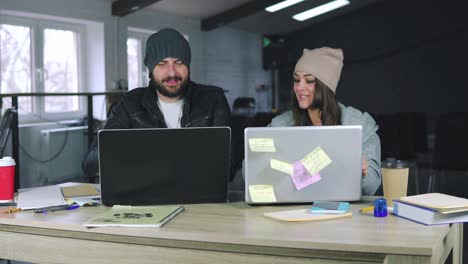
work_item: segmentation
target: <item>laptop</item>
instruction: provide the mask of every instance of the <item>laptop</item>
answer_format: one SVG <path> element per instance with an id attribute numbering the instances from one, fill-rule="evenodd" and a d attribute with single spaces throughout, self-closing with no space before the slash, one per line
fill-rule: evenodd
<path id="1" fill-rule="evenodd" d="M 361 199 L 362 160 L 362 126 L 305 126 L 303 127 L 281 127 L 247 128 L 245 132 L 245 201 L 250 204 L 299 203 L 310 203 L 316 201 L 356 201 Z"/>
<path id="2" fill-rule="evenodd" d="M 144 129 L 121 129 L 101 130 L 98 134 L 100 181 L 102 203 L 107 206 L 120 205 L 149 205 L 172 204 L 205 203 L 222 203 L 227 202 L 230 159 L 230 141 L 231 133 L 229 127 L 210 127 L 208 128 L 190 128 L 168 129 L 164 128 Z"/>

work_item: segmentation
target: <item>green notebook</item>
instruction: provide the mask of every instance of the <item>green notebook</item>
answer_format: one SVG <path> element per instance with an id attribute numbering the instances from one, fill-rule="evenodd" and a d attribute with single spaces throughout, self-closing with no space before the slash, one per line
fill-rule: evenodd
<path id="1" fill-rule="evenodd" d="M 105 227 L 109 226 L 132 227 L 155 227 L 157 228 L 161 227 L 184 210 L 184 206 L 143 206 L 139 207 L 129 206 L 123 206 L 115 205 L 110 209 L 96 216 L 83 224 L 83 226 L 90 227 Z"/>

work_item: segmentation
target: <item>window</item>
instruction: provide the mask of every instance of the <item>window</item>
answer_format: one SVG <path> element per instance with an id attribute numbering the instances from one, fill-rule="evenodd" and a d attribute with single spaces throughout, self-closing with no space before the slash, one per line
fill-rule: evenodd
<path id="1" fill-rule="evenodd" d="M 69 30 L 44 29 L 44 56 L 43 54 L 44 91 L 48 93 L 54 93 L 67 92 L 74 93 L 78 92 L 78 48 L 77 33 Z M 74 96 L 72 97 L 45 97 L 45 112 L 75 111 L 79 110 L 78 101 L 80 97 Z"/>
<path id="2" fill-rule="evenodd" d="M 141 87 L 143 84 L 143 69 L 142 71 L 143 65 L 142 48 L 142 44 L 140 39 L 132 38 L 128 38 L 127 43 L 127 53 L 128 75 L 128 85 L 129 89 L 133 89 L 137 87 Z"/>
<path id="3" fill-rule="evenodd" d="M 75 93 L 82 90 L 80 84 L 82 79 L 80 54 L 81 56 L 82 30 L 81 25 L 75 24 L 60 23 L 35 19 L 11 17 L 2 17 L 0 21 L 0 61 L 1 75 L 0 93 L 24 93 L 35 92 L 58 93 Z M 64 117 L 74 113 L 81 113 L 84 108 L 83 99 L 77 96 L 57 97 L 19 97 L 19 111 L 21 115 L 35 113 L 35 115 L 60 116 Z M 10 98 L 4 98 L 4 103 L 8 106 Z"/>
<path id="4" fill-rule="evenodd" d="M 0 24 L 0 64 L 1 74 L 0 93 L 28 93 L 32 91 L 32 79 L 31 68 L 32 64 L 31 47 L 31 28 L 27 26 L 20 26 L 4 24 Z M 19 103 L 22 107 L 22 110 L 30 112 L 32 111 L 32 103 L 30 97 L 19 97 Z"/>
<path id="5" fill-rule="evenodd" d="M 127 41 L 127 49 L 128 85 L 128 89 L 131 90 L 138 87 L 142 87 L 147 85 L 149 81 L 148 71 L 144 63 L 144 58 L 146 46 L 146 41 L 152 32 L 144 30 L 138 29 L 129 29 Z"/>

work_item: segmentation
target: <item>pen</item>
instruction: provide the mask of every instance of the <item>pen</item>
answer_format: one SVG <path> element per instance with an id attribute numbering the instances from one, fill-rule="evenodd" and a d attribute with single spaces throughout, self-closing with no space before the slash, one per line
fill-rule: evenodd
<path id="1" fill-rule="evenodd" d="M 373 211 L 374 210 L 374 206 L 370 206 L 368 207 L 362 208 L 361 207 L 360 212 L 364 212 Z"/>
<path id="2" fill-rule="evenodd" d="M 64 205 L 53 206 L 47 207 L 36 209 L 33 211 L 36 213 L 45 213 L 54 211 L 65 210 L 71 207 L 70 205 L 66 204 Z"/>
<path id="3" fill-rule="evenodd" d="M 23 210 L 20 208 L 13 208 L 15 209 L 11 209 L 6 212 L 7 213 L 13 213 L 18 212 Z"/>
<path id="4" fill-rule="evenodd" d="M 67 209 L 66 207 L 66 210 L 72 210 L 76 209 L 80 207 L 80 205 L 76 204 L 72 204 L 74 205 L 70 205 Z"/>

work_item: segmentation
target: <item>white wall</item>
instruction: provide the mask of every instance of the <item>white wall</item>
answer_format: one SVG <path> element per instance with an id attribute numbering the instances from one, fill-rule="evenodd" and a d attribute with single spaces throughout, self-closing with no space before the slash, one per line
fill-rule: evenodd
<path id="1" fill-rule="evenodd" d="M 64 18 L 68 21 L 80 22 L 86 25 L 87 31 L 85 38 L 85 49 L 88 59 L 84 62 L 87 79 L 85 83 L 88 91 L 104 91 L 112 86 L 113 80 L 127 79 L 127 59 L 126 50 L 127 28 L 132 27 L 154 31 L 167 27 L 175 28 L 184 34 L 188 35 L 192 51 L 191 76 L 195 82 L 216 85 L 228 90 L 226 94 L 231 105 L 234 99 L 240 96 L 265 97 L 265 93 L 257 93 L 255 88 L 261 85 L 270 86 L 270 73 L 262 70 L 262 47 L 260 35 L 230 28 L 221 28 L 213 31 L 205 32 L 200 31 L 200 20 L 180 17 L 152 11 L 142 10 L 122 18 L 111 17 L 111 2 L 100 0 L 0 0 L 0 15 L 5 12 L 9 14 L 18 13 L 38 14 L 43 17 L 50 19 Z M 41 158 L 35 151 L 40 149 L 40 136 L 38 130 L 32 135 L 23 130 L 20 144 L 24 144 Z M 94 99 L 94 118 L 101 118 L 105 116 L 103 97 Z M 23 174 L 31 173 L 30 169 L 34 170 L 34 163 L 29 162 L 30 166 L 22 170 Z M 22 167 L 29 163 L 25 157 L 22 162 Z M 268 106 L 257 110 L 266 111 L 272 108 Z M 44 183 L 45 179 L 38 177 L 36 181 Z M 25 185 L 36 185 L 31 182 L 25 181 Z"/>
<path id="2" fill-rule="evenodd" d="M 255 87 L 262 84 L 270 84 L 270 75 L 261 69 L 261 35 L 224 27 L 213 31 L 205 32 L 200 31 L 200 20 L 166 14 L 146 9 L 138 11 L 122 18 L 111 16 L 111 1 L 98 0 L 0 0 L 0 9 L 18 12 L 36 13 L 51 16 L 62 17 L 87 21 L 89 30 L 86 48 L 89 58 L 100 58 L 99 50 L 103 49 L 104 63 L 88 61 L 86 65 L 87 73 L 92 80 L 97 79 L 86 83 L 89 91 L 102 91 L 111 87 L 112 80 L 127 79 L 126 50 L 127 27 L 133 27 L 147 29 L 153 31 L 167 27 L 172 27 L 189 36 L 192 52 L 191 75 L 192 79 L 197 82 L 217 85 L 229 90 L 228 97 L 231 104 L 236 96 L 255 96 Z M 98 104 L 95 108 L 95 116 L 102 116 L 102 105 Z M 101 26 L 104 31 L 104 36 L 97 35 Z M 105 41 L 104 45 L 98 45 L 103 40 Z"/>
<path id="3" fill-rule="evenodd" d="M 205 65 L 204 69 L 207 83 L 219 86 L 228 90 L 226 95 L 231 105 L 235 98 L 244 96 L 257 97 L 256 88 L 260 85 L 267 85 L 271 84 L 269 72 L 262 70 L 262 39 L 261 35 L 225 27 L 211 31 L 205 33 L 204 57 Z"/>

